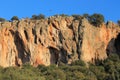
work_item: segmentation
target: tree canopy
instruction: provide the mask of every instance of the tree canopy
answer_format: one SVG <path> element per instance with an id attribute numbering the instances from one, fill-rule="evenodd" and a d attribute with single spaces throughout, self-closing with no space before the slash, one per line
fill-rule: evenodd
<path id="1" fill-rule="evenodd" d="M 11 19 L 11 21 L 18 20 L 20 19 L 16 16 L 13 16 Z"/>
<path id="2" fill-rule="evenodd" d="M 36 15 L 35 14 L 31 16 L 33 17 L 30 19 L 34 20 L 45 19 L 45 15 L 42 14 Z"/>
<path id="3" fill-rule="evenodd" d="M 104 21 L 104 16 L 101 14 L 96 14 L 96 13 L 92 15 L 91 14 L 89 22 L 94 25 L 96 26 L 100 26 Z"/>
<path id="4" fill-rule="evenodd" d="M 7 21 L 3 18 L 0 18 L 0 22 L 2 22 Z"/>

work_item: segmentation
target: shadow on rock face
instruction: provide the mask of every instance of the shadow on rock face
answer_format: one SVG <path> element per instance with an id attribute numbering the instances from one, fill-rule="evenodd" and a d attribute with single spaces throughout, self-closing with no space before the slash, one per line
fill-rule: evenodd
<path id="1" fill-rule="evenodd" d="M 119 54 L 120 56 L 120 33 L 115 40 L 115 45 L 114 45 L 116 49 L 117 54 Z"/>
<path id="2" fill-rule="evenodd" d="M 106 47 L 106 52 L 109 57 L 109 54 L 114 54 L 112 53 L 116 54 L 119 54 L 120 56 L 120 35 L 119 33 L 116 39 L 112 38 L 108 44 L 107 49 Z"/>
<path id="3" fill-rule="evenodd" d="M 28 53 L 25 49 L 25 46 L 22 39 L 20 38 L 20 34 L 16 31 L 15 33 L 14 40 L 16 47 L 16 48 L 18 52 L 18 58 L 21 59 L 21 60 L 23 64 L 30 61 L 30 56 L 29 51 Z M 18 62 L 15 64 L 19 66 L 19 62 Z"/>
<path id="4" fill-rule="evenodd" d="M 49 49 L 51 56 L 50 60 L 51 64 L 57 64 L 59 59 L 59 50 L 56 49 L 52 47 L 49 47 Z"/>
<path id="5" fill-rule="evenodd" d="M 66 65 L 67 61 L 67 55 L 66 50 L 63 49 L 63 48 L 59 50 L 56 49 L 52 47 L 49 47 L 50 52 L 51 56 L 50 60 L 51 64 L 57 64 L 57 65 L 61 62 L 65 63 Z"/>

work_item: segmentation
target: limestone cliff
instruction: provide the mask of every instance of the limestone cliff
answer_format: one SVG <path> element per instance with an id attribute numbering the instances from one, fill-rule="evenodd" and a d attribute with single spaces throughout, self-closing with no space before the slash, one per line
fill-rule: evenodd
<path id="1" fill-rule="evenodd" d="M 119 32 L 120 34 L 120 28 L 115 24 L 111 22 L 108 22 L 108 24 L 103 24 L 99 27 L 96 27 L 92 25 L 85 19 L 80 20 L 76 20 L 72 17 L 63 17 L 57 16 L 59 17 L 52 17 L 45 19 L 37 20 L 23 19 L 19 21 L 8 22 L 4 22 L 0 23 L 0 66 L 6 67 L 11 66 L 19 66 L 25 63 L 29 62 L 31 65 L 36 66 L 40 64 L 48 65 L 53 64 L 59 64 L 59 62 L 63 62 L 64 63 L 69 64 L 73 61 L 80 59 L 81 59 L 86 62 L 90 62 L 95 63 L 96 60 L 103 60 L 108 57 L 106 56 L 110 53 L 119 53 L 120 49 L 119 42 L 120 37 Z"/>

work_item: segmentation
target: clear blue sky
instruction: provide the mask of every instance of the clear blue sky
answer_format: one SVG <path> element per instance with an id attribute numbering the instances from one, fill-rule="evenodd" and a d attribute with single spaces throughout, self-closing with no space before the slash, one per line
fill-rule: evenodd
<path id="1" fill-rule="evenodd" d="M 0 17 L 7 18 L 5 19 L 10 19 L 11 17 L 15 15 L 21 18 L 27 17 L 31 17 L 33 14 L 37 14 L 41 13 L 47 16 L 50 16 L 56 14 L 62 14 L 62 13 L 70 15 L 73 14 L 82 14 L 86 13 L 91 14 L 96 13 L 100 13 L 104 15 L 106 20 L 111 20 L 115 22 L 119 19 L 120 19 L 120 0 L 1 0 L 0 3 Z"/>

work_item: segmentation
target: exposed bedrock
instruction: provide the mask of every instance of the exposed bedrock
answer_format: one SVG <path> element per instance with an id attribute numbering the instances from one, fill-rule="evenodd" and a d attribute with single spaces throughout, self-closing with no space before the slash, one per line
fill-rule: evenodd
<path id="1" fill-rule="evenodd" d="M 112 22 L 108 22 L 108 24 L 103 23 L 100 27 L 96 27 L 90 24 L 86 19 L 82 19 L 81 21 L 77 20 L 76 20 L 72 17 L 63 17 L 57 16 L 59 17 L 52 17 L 47 19 L 35 20 L 25 19 L 18 21 L 0 23 L 0 66 L 6 67 L 11 66 L 21 66 L 22 64 L 29 63 L 34 66 L 36 66 L 40 64 L 47 65 L 45 66 L 52 64 L 58 64 L 61 62 L 67 64 L 69 64 L 74 61 L 80 59 L 86 62 L 96 63 L 94 62 L 97 60 L 102 60 L 106 59 L 109 54 L 111 54 L 115 53 L 120 54 L 120 27 Z"/>

